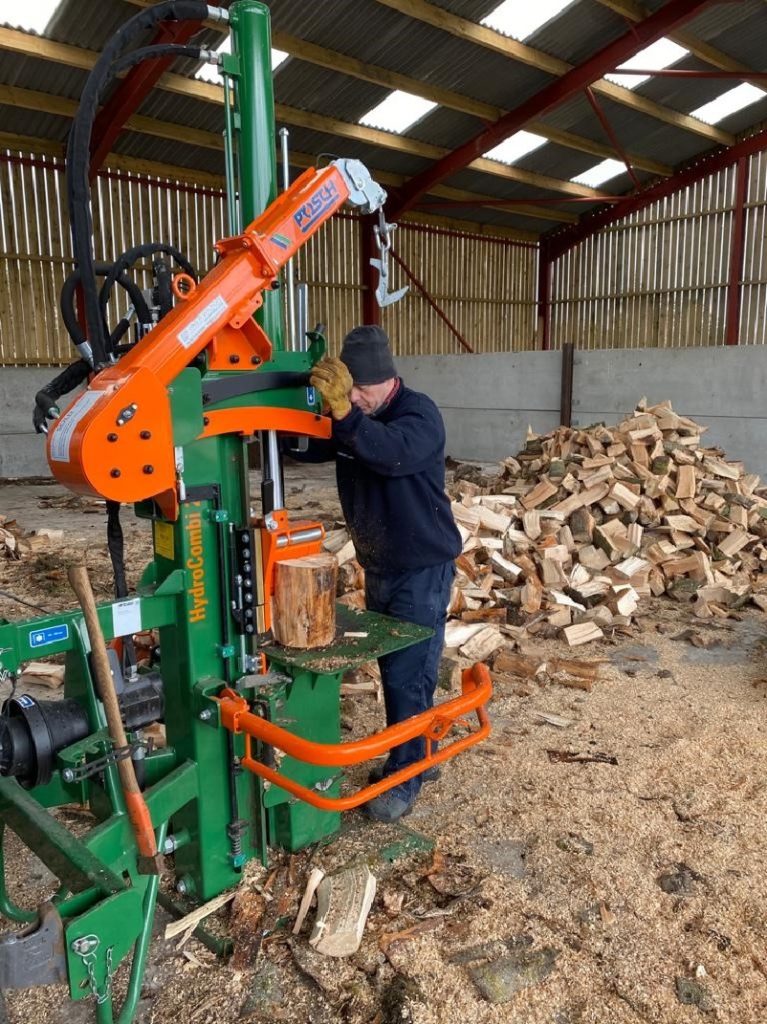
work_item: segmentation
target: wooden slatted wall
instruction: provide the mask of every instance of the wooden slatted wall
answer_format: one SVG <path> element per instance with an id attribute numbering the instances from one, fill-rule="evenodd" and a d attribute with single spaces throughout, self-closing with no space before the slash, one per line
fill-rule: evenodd
<path id="1" fill-rule="evenodd" d="M 736 167 L 731 167 L 663 200 L 594 235 L 556 261 L 552 270 L 551 338 L 554 349 L 569 341 L 582 349 L 711 346 L 725 344 L 727 289 L 734 218 Z M 763 154 L 750 158 L 740 330 L 740 344 L 767 343 L 767 157 Z"/>
<path id="2" fill-rule="evenodd" d="M 60 365 L 71 361 L 74 352 L 61 322 L 58 306 L 60 287 L 73 266 L 65 196 L 65 176 L 62 162 L 51 157 L 0 151 L 0 365 Z M 474 351 L 516 351 L 534 346 L 536 247 L 502 239 L 403 224 L 394 235 L 395 247 L 416 278 L 425 286 L 454 328 Z M 213 243 L 227 233 L 223 191 L 159 177 L 106 171 L 98 176 L 92 196 L 96 258 L 110 260 L 141 241 L 162 240 L 179 248 L 202 273 L 213 263 Z M 361 319 L 361 259 L 358 220 L 347 215 L 336 216 L 297 256 L 297 279 L 309 283 L 309 321 L 326 323 L 331 351 L 335 351 L 345 333 Z M 396 352 L 403 354 L 437 354 L 463 351 L 454 333 L 398 267 L 392 263 L 392 286 L 410 283 L 410 292 L 401 303 L 384 311 L 383 322 L 391 334 Z M 110 312 L 114 323 L 127 307 L 127 298 L 116 289 Z M 147 267 L 140 282 L 144 288 L 151 283 Z"/>

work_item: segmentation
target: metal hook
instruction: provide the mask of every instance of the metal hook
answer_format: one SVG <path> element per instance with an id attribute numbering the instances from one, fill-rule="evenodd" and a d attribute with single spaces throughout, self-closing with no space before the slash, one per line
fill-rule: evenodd
<path id="1" fill-rule="evenodd" d="M 388 224 L 385 219 L 383 209 L 379 209 L 379 223 L 373 228 L 375 241 L 380 254 L 380 259 L 370 259 L 370 265 L 379 271 L 379 279 L 375 294 L 379 307 L 383 308 L 399 301 L 406 294 L 409 289 L 407 285 L 393 292 L 389 292 L 389 252 L 391 248 L 391 234 L 396 228 L 397 224 Z"/>

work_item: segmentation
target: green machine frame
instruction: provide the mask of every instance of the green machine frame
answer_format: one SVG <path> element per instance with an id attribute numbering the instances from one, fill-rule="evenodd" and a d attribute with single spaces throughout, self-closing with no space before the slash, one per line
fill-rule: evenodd
<path id="1" fill-rule="evenodd" d="M 167 746 L 152 750 L 138 730 L 128 732 L 129 751 L 115 751 L 95 686 L 83 613 L 75 611 L 19 622 L 0 621 L 0 681 L 13 681 L 28 659 L 66 654 L 64 699 L 74 701 L 87 715 L 89 735 L 52 752 L 47 776 L 37 782 L 0 775 L 0 913 L 22 928 L 0 934 L 0 989 L 66 982 L 72 1000 L 94 999 L 98 1024 L 130 1024 L 136 1010 L 158 898 L 179 914 L 237 884 L 248 859 L 267 860 L 269 847 L 296 850 L 335 833 L 341 814 L 315 807 L 241 767 L 246 738 L 222 727 L 217 696 L 227 687 L 267 721 L 314 743 L 340 743 L 340 683 L 345 670 L 428 637 L 428 630 L 367 613 L 338 608 L 340 628 L 366 634 L 366 641 L 342 640 L 324 651 L 325 663 L 275 646 L 266 647 L 237 627 L 231 598 L 238 581 L 237 547 L 252 523 L 247 440 L 231 434 L 199 438 L 203 410 L 246 409 L 261 405 L 321 414 L 313 389 L 291 383 L 243 393 L 225 386 L 236 374 L 210 370 L 203 356 L 180 373 L 169 388 L 173 433 L 183 486 L 177 519 L 166 518 L 152 500 L 136 504 L 136 515 L 152 522 L 154 554 L 134 597 L 99 605 L 98 619 L 106 641 L 147 630 L 158 630 Z M 237 0 L 229 10 L 233 52 L 221 60 L 225 82 L 225 144 L 230 232 L 235 235 L 277 197 L 269 9 L 254 0 Z M 143 792 L 161 854 L 173 857 L 173 895 L 161 894 L 159 876 L 139 872 L 136 844 L 119 779 L 117 757 L 129 754 L 140 767 Z M 58 891 L 40 909 L 23 909 L 10 897 L 5 879 L 3 833 L 8 826 L 60 881 Z M 285 347 L 280 292 L 267 293 L 257 318 L 272 342 L 273 357 L 263 371 L 303 380 L 325 349 L 321 334 L 311 334 L 306 345 Z M 283 507 L 278 437 L 267 430 L 260 435 L 262 470 L 261 517 Z M 305 788 L 340 794 L 342 774 L 336 769 L 285 756 L 279 771 Z M 78 838 L 47 810 L 69 804 L 87 804 L 95 819 L 92 827 Z M 128 992 L 119 1013 L 112 1004 L 112 978 L 121 960 L 133 952 Z M 274 751 L 257 742 L 258 755 L 268 759 Z"/>

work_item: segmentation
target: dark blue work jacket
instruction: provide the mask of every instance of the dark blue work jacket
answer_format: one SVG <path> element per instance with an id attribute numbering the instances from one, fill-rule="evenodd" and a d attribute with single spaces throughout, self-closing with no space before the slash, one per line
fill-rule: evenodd
<path id="1" fill-rule="evenodd" d="M 328 461 L 335 456 L 338 489 L 343 512 L 362 568 L 386 574 L 431 567 L 456 558 L 461 553 L 461 538 L 455 525 L 445 489 L 444 451 L 445 433 L 442 417 L 435 403 L 427 396 L 407 388 L 400 382 L 399 389 L 389 403 L 375 415 L 369 417 L 355 407 L 343 420 L 334 420 L 332 438 L 327 441 L 312 440 L 307 453 L 288 452 L 300 461 Z"/>

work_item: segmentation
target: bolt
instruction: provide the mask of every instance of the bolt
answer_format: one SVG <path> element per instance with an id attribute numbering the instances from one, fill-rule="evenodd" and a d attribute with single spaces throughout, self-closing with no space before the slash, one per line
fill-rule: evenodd
<path id="1" fill-rule="evenodd" d="M 154 471 L 154 467 L 151 465 L 145 465 L 143 468 L 143 473 L 147 475 L 151 475 Z"/>
<path id="2" fill-rule="evenodd" d="M 174 853 L 177 848 L 177 841 L 175 835 L 170 835 L 166 837 L 164 844 L 162 852 L 166 855 Z"/>
<path id="3" fill-rule="evenodd" d="M 212 713 L 211 709 L 206 708 L 199 712 L 198 716 L 199 720 L 204 722 L 209 721 L 212 717 Z"/>
<path id="4" fill-rule="evenodd" d="M 210 419 L 209 421 L 209 417 L 205 416 L 203 418 L 203 422 L 204 426 L 205 426 L 209 425 Z"/>
<path id="5" fill-rule="evenodd" d="M 182 896 L 186 895 L 190 892 L 190 888 L 187 878 L 180 878 L 176 884 L 175 888 L 177 893 Z"/>
<path id="6" fill-rule="evenodd" d="M 251 364 L 255 366 L 260 365 L 261 361 L 262 361 L 260 357 L 255 355 L 251 357 Z"/>
<path id="7" fill-rule="evenodd" d="M 117 468 L 113 468 L 110 472 L 110 476 L 113 478 L 119 478 L 121 475 L 121 471 Z"/>
<path id="8" fill-rule="evenodd" d="M 62 778 L 64 782 L 70 783 L 74 781 L 74 772 L 71 768 L 67 768 L 62 771 Z"/>
<path id="9" fill-rule="evenodd" d="M 97 948 L 99 941 L 97 937 L 93 936 L 84 936 L 75 940 L 71 944 L 71 949 L 77 954 L 83 956 L 91 952 Z"/>
<path id="10" fill-rule="evenodd" d="M 149 440 L 152 436 L 150 431 L 148 430 L 142 430 L 139 435 L 142 440 Z"/>
<path id="11" fill-rule="evenodd" d="M 230 364 L 235 364 L 239 363 L 240 359 L 239 355 L 235 354 L 230 354 L 229 359 Z"/>
<path id="12" fill-rule="evenodd" d="M 113 443 L 117 441 L 119 436 L 115 433 L 109 433 L 107 436 L 107 441 Z"/>

